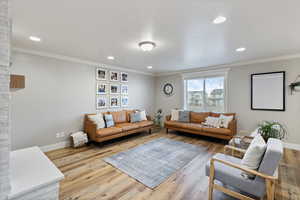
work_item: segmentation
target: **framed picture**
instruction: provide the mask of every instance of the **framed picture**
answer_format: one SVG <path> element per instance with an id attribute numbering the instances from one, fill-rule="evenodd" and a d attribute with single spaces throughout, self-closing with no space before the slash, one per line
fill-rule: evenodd
<path id="1" fill-rule="evenodd" d="M 121 85 L 121 94 L 126 95 L 128 95 L 128 85 Z"/>
<path id="2" fill-rule="evenodd" d="M 108 94 L 108 88 L 109 90 L 108 85 L 109 84 L 103 83 L 97 83 L 96 88 L 96 94 L 99 95 Z"/>
<path id="3" fill-rule="evenodd" d="M 120 85 L 118 84 L 110 84 L 110 94 L 120 94 Z"/>
<path id="4" fill-rule="evenodd" d="M 127 96 L 122 96 L 121 99 L 121 106 L 123 107 L 127 107 L 129 104 L 129 97 Z"/>
<path id="5" fill-rule="evenodd" d="M 96 108 L 97 110 L 107 108 L 108 106 L 108 100 L 107 96 L 103 95 L 100 95 L 96 97 Z"/>
<path id="6" fill-rule="evenodd" d="M 120 107 L 120 97 L 118 96 L 110 96 L 110 106 L 111 108 Z"/>
<path id="7" fill-rule="evenodd" d="M 110 81 L 119 81 L 119 72 L 115 71 L 110 71 Z"/>
<path id="8" fill-rule="evenodd" d="M 280 71 L 278 72 L 260 73 L 251 75 L 251 109 L 253 110 L 276 111 L 285 111 L 285 100 L 286 96 L 285 83 L 285 71 Z"/>
<path id="9" fill-rule="evenodd" d="M 96 68 L 96 80 L 103 81 L 103 80 L 107 80 L 107 74 L 108 76 L 107 72 L 108 73 L 106 69 L 100 68 Z"/>
<path id="10" fill-rule="evenodd" d="M 121 73 L 121 82 L 128 82 L 128 73 L 122 72 Z"/>

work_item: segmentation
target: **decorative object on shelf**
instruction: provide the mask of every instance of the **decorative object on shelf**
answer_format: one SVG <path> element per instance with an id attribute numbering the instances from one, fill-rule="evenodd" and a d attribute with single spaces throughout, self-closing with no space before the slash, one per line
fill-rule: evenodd
<path id="1" fill-rule="evenodd" d="M 158 109 L 157 114 L 156 112 L 154 122 L 156 126 L 163 127 L 162 118 L 163 117 L 162 113 L 162 109 Z"/>
<path id="2" fill-rule="evenodd" d="M 121 88 L 121 94 L 124 95 L 128 95 L 128 85 L 123 85 L 122 83 Z"/>
<path id="3" fill-rule="evenodd" d="M 124 107 L 128 107 L 129 103 L 129 97 L 127 96 L 122 96 L 121 99 L 121 106 Z"/>
<path id="4" fill-rule="evenodd" d="M 96 108 L 97 110 L 107 108 L 108 106 L 108 97 L 105 95 L 100 95 L 96 97 Z"/>
<path id="5" fill-rule="evenodd" d="M 278 122 L 272 121 L 263 121 L 258 127 L 258 133 L 262 135 L 262 136 L 265 140 L 267 142 L 269 138 L 274 138 L 279 139 L 281 140 L 285 138 L 287 134 L 287 130 L 286 129 L 283 125 Z"/>
<path id="6" fill-rule="evenodd" d="M 87 134 L 81 131 L 74 133 L 71 134 L 72 143 L 73 147 L 80 147 L 84 145 L 88 142 L 88 139 Z"/>
<path id="7" fill-rule="evenodd" d="M 110 71 L 110 81 L 119 81 L 119 72 L 115 71 Z"/>
<path id="8" fill-rule="evenodd" d="M 128 73 L 124 72 L 121 72 L 121 82 L 128 82 Z"/>
<path id="9" fill-rule="evenodd" d="M 251 75 L 251 109 L 253 110 L 276 111 L 285 111 L 285 92 L 286 94 L 285 87 L 285 71 L 277 71 L 279 72 L 260 73 Z"/>
<path id="10" fill-rule="evenodd" d="M 107 94 L 108 92 L 108 84 L 104 83 L 97 83 L 96 88 L 96 94 L 99 95 Z"/>
<path id="11" fill-rule="evenodd" d="M 300 75 L 298 75 L 293 83 L 292 82 L 289 86 L 291 90 L 291 94 L 293 94 L 293 92 L 300 92 L 300 82 L 299 78 L 300 80 Z"/>
<path id="12" fill-rule="evenodd" d="M 120 93 L 120 85 L 118 84 L 110 84 L 110 94 L 111 94 L 115 95 Z"/>
<path id="13" fill-rule="evenodd" d="M 165 95 L 170 96 L 173 94 L 173 89 L 174 91 L 173 85 L 170 83 L 166 83 L 163 87 L 163 91 Z"/>
<path id="14" fill-rule="evenodd" d="M 110 96 L 110 107 L 113 108 L 120 107 L 120 97 L 118 96 Z"/>
<path id="15" fill-rule="evenodd" d="M 108 73 L 106 69 L 100 68 L 96 68 L 96 80 L 102 81 L 107 80 L 107 77 Z"/>

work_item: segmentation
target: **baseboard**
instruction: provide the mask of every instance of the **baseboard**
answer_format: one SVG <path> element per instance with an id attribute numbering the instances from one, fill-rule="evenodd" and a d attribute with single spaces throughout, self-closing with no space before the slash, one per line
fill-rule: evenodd
<path id="1" fill-rule="evenodd" d="M 62 148 L 69 147 L 71 145 L 69 141 L 65 141 L 61 142 L 53 144 L 42 146 L 40 146 L 40 149 L 44 152 L 46 152 Z"/>
<path id="2" fill-rule="evenodd" d="M 300 151 L 300 144 L 288 143 L 284 143 L 284 147 L 289 149 L 298 150 Z"/>

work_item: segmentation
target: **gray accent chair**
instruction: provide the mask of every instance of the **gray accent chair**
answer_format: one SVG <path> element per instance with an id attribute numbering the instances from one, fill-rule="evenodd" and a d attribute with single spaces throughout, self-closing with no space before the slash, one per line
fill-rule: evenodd
<path id="1" fill-rule="evenodd" d="M 250 200 L 255 199 L 251 197 L 265 198 L 263 197 L 267 194 L 267 200 L 273 200 L 275 193 L 275 182 L 277 179 L 277 170 L 278 166 L 283 154 L 283 145 L 280 140 L 272 138 L 268 140 L 267 145 L 266 151 L 259 166 L 258 170 L 251 170 L 246 168 L 241 165 L 241 159 L 228 155 L 218 153 L 207 163 L 206 168 L 206 175 L 209 176 L 209 200 L 213 200 L 213 190 L 216 189 L 221 191 L 228 195 L 232 196 L 239 199 L 245 199 Z M 225 146 L 225 150 L 235 151 L 239 151 L 241 153 L 245 153 L 246 151 L 235 147 L 229 146 Z M 242 172 L 249 173 L 255 175 L 255 178 L 251 179 L 246 178 L 242 176 Z M 239 192 L 234 191 L 220 185 L 215 183 L 215 180 L 217 180 L 226 186 L 229 186 L 238 190 Z"/>

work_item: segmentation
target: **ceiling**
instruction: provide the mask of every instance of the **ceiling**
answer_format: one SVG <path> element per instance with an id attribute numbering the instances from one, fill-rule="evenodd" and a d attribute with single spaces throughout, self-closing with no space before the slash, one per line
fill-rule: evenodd
<path id="1" fill-rule="evenodd" d="M 13 0 L 13 46 L 15 47 L 61 55 L 143 71 L 157 73 L 211 66 L 242 61 L 300 53 L 300 14 L 299 10 L 300 1 L 294 0 L 277 1 L 271 0 L 228 0 L 224 1 L 216 0 L 133 0 L 126 1 L 114 0 L 33 0 L 19 1 Z M 138 43 L 145 40 L 150 40 L 156 42 L 157 46 L 152 52 L 143 52 L 138 47 Z M 216 25 L 211 22 L 219 15 L 227 17 L 226 23 Z M 40 37 L 42 42 L 32 42 L 27 38 L 32 35 Z M 242 46 L 247 47 L 246 51 L 238 53 L 235 49 Z M 107 60 L 107 56 L 114 56 L 116 60 Z M 150 70 L 146 69 L 149 65 L 154 67 Z"/>

